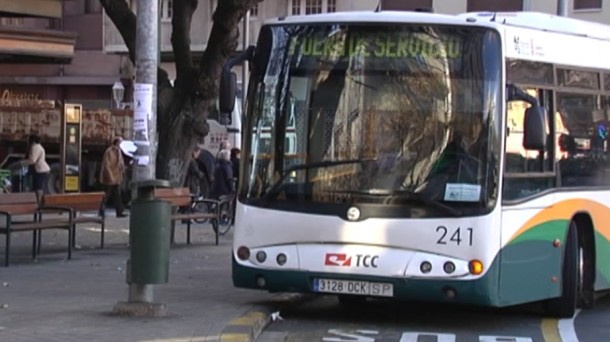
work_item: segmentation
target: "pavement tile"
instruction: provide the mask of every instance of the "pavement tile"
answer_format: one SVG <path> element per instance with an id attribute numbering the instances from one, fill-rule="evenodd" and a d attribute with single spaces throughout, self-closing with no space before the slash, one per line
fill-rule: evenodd
<path id="1" fill-rule="evenodd" d="M 230 322 L 251 312 L 271 312 L 274 307 L 287 303 L 277 295 L 234 288 L 231 281 L 231 232 L 220 239 L 220 246 L 214 246 L 214 235 L 209 224 L 197 225 L 192 230 L 191 245 L 186 246 L 186 228 L 177 224 L 176 244 L 171 248 L 169 283 L 154 286 L 154 301 L 166 304 L 168 315 L 161 318 L 139 318 L 119 317 L 112 314 L 113 307 L 118 302 L 127 300 L 128 287 L 125 281 L 125 267 L 129 252 L 127 245 L 129 237 L 128 218 L 119 219 L 112 217 L 107 220 L 106 249 L 99 249 L 99 228 L 94 225 L 80 225 L 77 229 L 77 244 L 80 248 L 73 252 L 73 260 L 66 260 L 67 233 L 62 231 L 45 231 L 42 237 L 43 246 L 38 261 L 31 260 L 31 233 L 12 234 L 11 264 L 9 268 L 0 267 L 0 341 L 24 342 L 37 341 L 170 341 L 207 341 L 220 340 L 219 336 Z M 4 242 L 0 237 L 0 258 L 3 262 Z M 261 324 L 260 320 L 251 324 Z"/>

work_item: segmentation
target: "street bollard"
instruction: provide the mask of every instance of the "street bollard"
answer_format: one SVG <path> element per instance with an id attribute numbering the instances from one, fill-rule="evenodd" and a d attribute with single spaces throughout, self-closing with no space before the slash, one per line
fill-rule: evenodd
<path id="1" fill-rule="evenodd" d="M 134 184 L 137 190 L 137 196 L 132 202 L 130 217 L 130 263 L 128 273 L 128 283 L 144 285 L 149 284 L 160 284 L 168 282 L 171 227 L 171 203 L 155 198 L 154 193 L 156 188 L 165 188 L 170 187 L 170 182 L 163 180 L 144 180 Z"/>

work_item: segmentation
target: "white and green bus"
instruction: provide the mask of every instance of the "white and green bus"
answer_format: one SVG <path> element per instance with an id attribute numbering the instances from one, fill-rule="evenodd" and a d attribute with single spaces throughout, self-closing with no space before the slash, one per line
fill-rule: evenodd
<path id="1" fill-rule="evenodd" d="M 341 302 L 354 303 L 372 296 L 500 307 L 542 301 L 549 315 L 569 318 L 578 306 L 591 307 L 595 292 L 610 289 L 610 148 L 609 144 L 610 84 L 610 26 L 536 13 L 471 13 L 455 16 L 416 12 L 352 12 L 275 19 L 262 26 L 257 45 L 242 56 L 251 66 L 244 125 L 244 138 L 233 247 L 233 281 L 235 286 L 270 291 L 337 294 Z M 226 67 L 221 86 L 221 106 L 230 110 L 233 88 Z M 288 130 L 294 146 L 286 148 Z"/>

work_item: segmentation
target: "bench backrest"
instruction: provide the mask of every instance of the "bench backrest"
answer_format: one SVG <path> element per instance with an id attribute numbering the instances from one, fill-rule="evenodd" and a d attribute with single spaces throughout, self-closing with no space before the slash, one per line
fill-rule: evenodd
<path id="1" fill-rule="evenodd" d="M 48 194 L 44 196 L 43 200 L 44 206 L 58 206 L 71 208 L 76 211 L 98 211 L 101 209 L 105 194 L 104 192 L 90 192 L 86 193 L 77 193 L 55 194 Z"/>
<path id="2" fill-rule="evenodd" d="M 185 188 L 163 188 L 155 189 L 155 198 L 162 199 L 170 202 L 174 206 L 187 206 L 191 204 L 191 194 L 189 188 L 183 187 Z"/>
<path id="3" fill-rule="evenodd" d="M 4 193 L 0 194 L 0 211 L 5 211 L 10 213 L 14 215 L 27 214 L 31 214 L 35 213 L 39 206 L 37 200 L 35 192 L 26 192 L 24 193 Z"/>

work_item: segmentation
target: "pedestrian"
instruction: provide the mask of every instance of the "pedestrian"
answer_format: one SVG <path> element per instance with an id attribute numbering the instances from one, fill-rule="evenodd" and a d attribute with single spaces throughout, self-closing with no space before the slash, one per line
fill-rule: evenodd
<path id="1" fill-rule="evenodd" d="M 184 182 L 184 186 L 188 188 L 191 196 L 195 198 L 199 198 L 201 194 L 201 185 L 204 174 L 200 169 L 197 161 L 201 153 L 201 149 L 197 146 L 195 146 L 192 151 L 190 158 L 189 158 L 187 170 Z M 189 213 L 191 208 L 188 206 L 184 206 L 179 208 L 179 213 Z M 182 222 L 183 224 L 187 224 L 189 220 L 184 219 Z"/>
<path id="2" fill-rule="evenodd" d="M 41 143 L 40 136 L 33 134 L 28 137 L 28 151 L 27 158 L 19 163 L 23 166 L 31 166 L 31 170 L 33 171 L 32 180 L 33 190 L 35 191 L 38 203 L 41 203 L 44 192 L 44 188 L 50 169 L 49 165 L 46 161 L 46 152 Z"/>
<path id="3" fill-rule="evenodd" d="M 201 149 L 197 146 L 195 146 L 192 152 L 188 167 L 185 179 L 185 186 L 189 188 L 191 194 L 195 196 L 195 197 L 199 197 L 201 192 L 201 183 L 204 173 L 200 169 L 197 161 L 201 153 Z"/>
<path id="4" fill-rule="evenodd" d="M 234 191 L 233 173 L 231 164 L 230 159 L 230 151 L 225 149 L 218 152 L 218 158 L 216 167 L 214 177 L 213 193 L 216 199 L 221 199 L 221 197 L 225 197 L 231 195 Z"/>
<path id="5" fill-rule="evenodd" d="M 231 149 L 230 159 L 232 166 L 233 176 L 236 180 L 239 179 L 239 173 L 240 153 L 241 153 L 240 149 L 235 147 Z"/>
<path id="6" fill-rule="evenodd" d="M 227 140 L 222 140 L 219 144 L 219 149 L 216 156 L 217 161 L 219 159 L 219 155 L 222 150 L 227 150 L 227 151 L 231 149 L 231 145 L 229 141 Z"/>
<path id="7" fill-rule="evenodd" d="M 112 145 L 106 149 L 103 158 L 100 180 L 106 191 L 106 204 L 111 199 L 115 207 L 117 217 L 125 217 L 128 215 L 124 213 L 124 207 L 121 194 L 121 186 L 123 178 L 123 174 L 125 170 L 125 166 L 122 153 L 119 146 L 123 140 L 121 137 L 117 137 L 112 140 Z"/>
<path id="8" fill-rule="evenodd" d="M 200 148 L 200 153 L 197 159 L 197 163 L 200 169 L 204 176 L 201 180 L 200 189 L 200 196 L 205 198 L 209 198 L 213 182 L 213 176 L 216 162 L 216 158 L 213 153 L 204 148 L 204 144 L 203 143 L 197 146 Z"/>
<path id="9" fill-rule="evenodd" d="M 234 188 L 238 183 L 239 185 L 239 173 L 240 153 L 241 153 L 240 149 L 235 147 L 231 149 L 231 153 L 230 158 L 232 168 L 233 176 L 233 181 Z M 232 209 L 231 223 L 234 224 L 236 211 L 236 206 L 234 205 L 233 204 Z"/>

